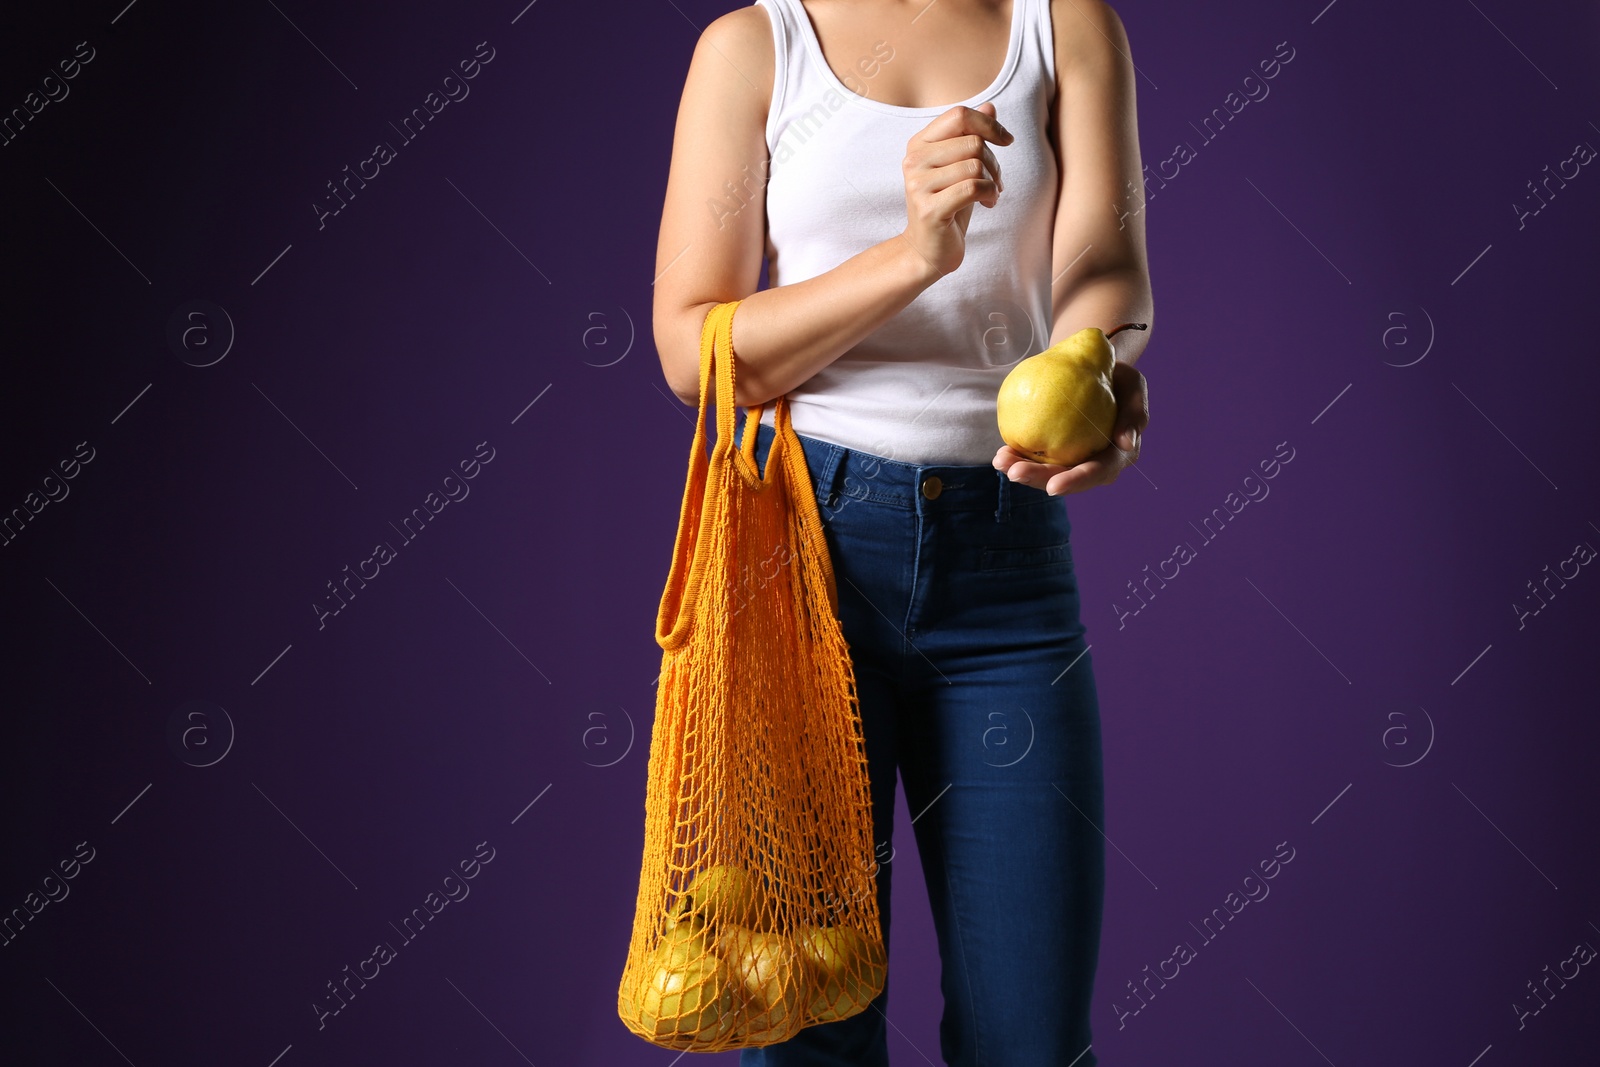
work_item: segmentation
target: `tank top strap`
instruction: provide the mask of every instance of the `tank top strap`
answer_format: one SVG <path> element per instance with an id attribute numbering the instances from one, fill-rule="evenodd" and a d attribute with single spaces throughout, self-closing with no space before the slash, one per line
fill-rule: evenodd
<path id="1" fill-rule="evenodd" d="M 794 95 L 789 87 L 792 71 L 804 62 L 804 56 L 799 54 L 803 46 L 798 30 L 793 21 L 794 15 L 784 0 L 755 0 L 755 4 L 765 9 L 771 23 L 774 42 L 774 78 L 765 129 L 766 139 L 769 154 L 774 151 L 777 143 L 777 128 L 787 102 Z"/>
<path id="2" fill-rule="evenodd" d="M 1013 0 L 1027 5 L 1027 21 L 1024 31 L 1024 40 L 1030 45 L 1030 51 L 1024 58 L 1025 62 L 1035 63 L 1043 81 L 1052 91 L 1056 80 L 1055 54 L 1051 0 Z"/>

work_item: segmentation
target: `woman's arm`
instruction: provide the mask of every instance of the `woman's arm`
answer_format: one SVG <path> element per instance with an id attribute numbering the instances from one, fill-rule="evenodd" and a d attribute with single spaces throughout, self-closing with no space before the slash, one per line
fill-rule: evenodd
<path id="1" fill-rule="evenodd" d="M 655 339 L 668 384 L 684 403 L 698 404 L 701 329 L 707 312 L 719 302 L 742 300 L 732 323 L 737 362 L 735 401 L 751 408 L 791 391 L 870 334 L 963 260 L 967 223 L 974 205 L 995 206 L 1003 177 L 988 143 L 1009 144 L 1014 138 L 996 122 L 992 103 L 983 110 L 954 106 L 911 137 L 903 163 L 908 221 L 904 232 L 870 247 L 817 277 L 756 292 L 766 240 L 765 179 L 768 164 L 765 130 L 775 68 L 772 29 L 764 9 L 753 4 L 719 17 L 704 30 L 692 57 L 680 105 L 658 247 L 653 314 Z"/>
<path id="2" fill-rule="evenodd" d="M 705 316 L 717 303 L 742 299 L 734 321 L 737 404 L 752 407 L 786 393 L 840 356 L 908 304 L 937 277 L 915 249 L 898 237 L 871 247 L 822 275 L 794 284 L 757 291 L 765 248 L 765 177 L 768 164 L 765 127 L 775 68 L 772 29 L 766 11 L 754 3 L 717 18 L 702 31 L 688 70 L 679 108 L 658 244 L 652 327 L 666 379 L 675 394 L 687 404 L 698 405 L 701 331 Z"/>
<path id="3" fill-rule="evenodd" d="M 1144 196 L 1135 104 L 1135 72 L 1125 31 L 1115 11 L 1102 0 L 1051 0 L 1058 90 L 1050 128 L 1062 169 L 1052 246 L 1052 345 L 1087 327 L 1109 332 L 1122 323 L 1153 323 L 1153 305 L 1145 244 Z M 1117 333 L 1112 383 L 1119 409 L 1110 439 L 1100 451 L 1071 467 L 1034 462 L 1003 445 L 992 463 L 1015 481 L 1061 496 L 1114 482 L 1125 468 L 1138 460 L 1149 415 L 1148 385 L 1143 374 L 1133 366 L 1149 340 L 1149 329 Z"/>
<path id="4" fill-rule="evenodd" d="M 1147 258 L 1143 186 L 1135 101 L 1135 72 L 1126 33 L 1116 12 L 1102 0 L 1051 0 L 1058 91 L 1050 128 L 1061 165 L 1061 180 L 1052 243 L 1052 344 L 1090 325 L 1108 332 L 1123 322 L 1153 323 L 1153 305 Z M 1133 365 L 1149 340 L 1149 330 L 1120 332 L 1114 343 L 1117 361 Z"/>

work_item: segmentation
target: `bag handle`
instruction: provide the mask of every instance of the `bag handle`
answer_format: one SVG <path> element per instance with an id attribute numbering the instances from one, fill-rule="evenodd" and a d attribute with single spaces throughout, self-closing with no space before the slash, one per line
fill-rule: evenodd
<path id="1" fill-rule="evenodd" d="M 765 482 L 771 484 L 775 469 L 783 469 L 790 505 L 800 519 L 806 549 L 817 563 L 827 590 L 830 609 L 835 618 L 838 614 L 836 581 L 815 497 L 814 485 L 800 440 L 792 427 L 786 393 L 774 401 L 774 434 L 766 461 Z M 733 315 L 739 301 L 733 301 L 715 307 L 708 316 L 702 343 L 702 383 L 706 377 L 712 347 L 706 337 L 714 332 L 716 345 L 726 356 L 717 369 L 719 432 L 731 441 L 735 390 L 734 349 L 731 335 Z M 765 405 L 747 410 L 741 453 L 745 464 L 736 466 L 748 486 L 760 488 L 755 459 L 758 424 Z M 705 401 L 705 388 L 702 384 L 702 406 Z"/>
<path id="2" fill-rule="evenodd" d="M 665 651 L 680 648 L 688 641 L 705 565 L 696 566 L 697 548 L 712 538 L 715 524 L 728 512 L 709 496 L 723 481 L 710 475 L 731 463 L 746 486 L 758 492 L 770 489 L 782 469 L 790 506 L 799 514 L 808 551 L 821 567 L 833 615 L 838 613 L 836 583 L 818 513 L 813 485 L 800 442 L 791 425 L 786 394 L 773 400 L 775 434 L 768 455 L 764 474 L 757 470 L 755 456 L 759 422 L 767 404 L 746 408 L 743 439 L 736 451 L 733 445 L 735 413 L 735 360 L 732 339 L 733 315 L 741 299 L 718 304 L 707 313 L 702 326 L 700 373 L 700 399 L 672 564 L 658 612 L 655 640 Z M 708 461 L 705 448 L 707 415 L 714 388 L 717 408 L 717 438 Z"/>
<path id="3" fill-rule="evenodd" d="M 708 543 L 726 510 L 707 498 L 711 470 L 720 472 L 730 457 L 734 411 L 734 374 L 731 332 L 732 317 L 739 300 L 718 304 L 706 314 L 702 326 L 699 380 L 699 404 L 671 566 L 658 611 L 655 640 L 663 650 L 675 650 L 687 644 L 705 566 L 695 566 L 698 546 Z M 716 394 L 718 438 L 708 461 L 706 453 L 706 428 L 712 392 Z M 746 433 L 752 447 L 746 461 L 749 471 L 740 469 L 746 483 L 760 489 L 762 483 L 749 473 L 754 470 L 753 433 Z M 715 349 L 720 346 L 727 357 L 718 361 Z"/>
<path id="4" fill-rule="evenodd" d="M 831 615 L 837 620 L 839 613 L 836 578 L 819 513 L 813 479 L 803 448 L 791 424 L 789 407 L 786 401 L 775 409 L 773 453 L 783 447 L 781 461 L 786 463 L 786 486 L 799 487 L 798 492 L 791 487 L 790 500 L 801 522 L 806 549 L 814 560 L 825 586 Z"/>
<path id="5" fill-rule="evenodd" d="M 717 304 L 707 315 L 702 330 L 700 387 L 701 425 L 705 420 L 708 398 L 708 382 L 714 375 L 717 418 L 717 440 L 713 450 L 725 453 L 748 487 L 759 492 L 771 481 L 770 466 L 765 484 L 756 468 L 755 459 L 756 436 L 755 428 L 767 404 L 747 408 L 741 453 L 743 462 L 732 459 L 735 421 L 736 371 L 732 332 L 734 314 L 742 299 Z M 779 397 L 774 403 L 774 410 L 786 404 L 786 397 Z M 718 350 L 723 354 L 721 360 L 715 356 Z"/>

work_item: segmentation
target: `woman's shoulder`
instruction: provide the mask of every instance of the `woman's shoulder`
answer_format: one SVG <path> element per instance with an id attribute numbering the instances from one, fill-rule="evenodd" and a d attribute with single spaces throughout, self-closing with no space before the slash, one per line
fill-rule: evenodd
<path id="1" fill-rule="evenodd" d="M 770 106 L 775 76 L 776 60 L 774 29 L 769 14 L 760 4 L 752 3 L 731 10 L 711 21 L 701 32 L 696 52 L 707 50 L 704 60 L 730 68 L 735 83 L 744 82 L 742 89 L 760 100 L 763 120 Z"/>
<path id="2" fill-rule="evenodd" d="M 701 33 L 702 39 L 709 39 L 719 47 L 729 45 L 742 52 L 744 58 L 753 58 L 753 52 L 764 51 L 770 60 L 773 54 L 771 17 L 762 4 L 751 3 L 735 8 L 712 20 Z"/>
<path id="3" fill-rule="evenodd" d="M 1119 55 L 1127 56 L 1127 37 L 1122 21 L 1115 8 L 1104 0 L 1049 0 L 1057 75 L 1058 79 L 1086 66 L 1102 67 L 1111 61 L 1107 57 Z"/>

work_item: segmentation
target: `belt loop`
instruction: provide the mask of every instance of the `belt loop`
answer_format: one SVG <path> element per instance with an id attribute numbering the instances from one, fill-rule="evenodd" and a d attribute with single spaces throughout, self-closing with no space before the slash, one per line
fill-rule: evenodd
<path id="1" fill-rule="evenodd" d="M 844 469 L 844 459 L 848 450 L 842 446 L 831 442 L 822 442 L 825 446 L 821 468 L 812 472 L 814 486 L 822 500 L 822 505 L 830 510 L 838 507 L 838 480 Z"/>
<path id="2" fill-rule="evenodd" d="M 1009 522 L 1011 490 L 1011 481 L 1004 470 L 995 470 L 999 482 L 998 493 L 998 501 L 995 516 L 997 522 Z"/>

